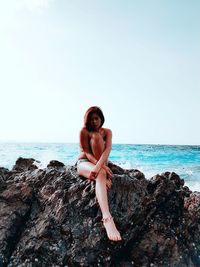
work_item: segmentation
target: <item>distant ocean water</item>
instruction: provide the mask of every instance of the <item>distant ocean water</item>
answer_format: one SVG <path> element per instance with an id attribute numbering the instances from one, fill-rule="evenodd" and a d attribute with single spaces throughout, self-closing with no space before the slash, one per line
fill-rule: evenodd
<path id="1" fill-rule="evenodd" d="M 191 190 L 196 191 L 200 191 L 200 146 L 165 145 L 145 145 L 123 144 L 113 144 L 112 150 L 110 155 L 109 160 L 119 165 L 124 168 L 130 169 L 131 168 L 138 169 L 144 173 L 146 178 L 150 178 L 155 175 L 166 171 L 175 172 L 182 178 L 185 180 L 185 184 L 190 187 Z M 79 144 L 59 143 L 0 143 L 0 167 L 11 169 L 15 163 L 16 159 L 19 157 L 33 158 L 40 161 L 42 167 L 46 167 L 50 160 L 58 160 L 62 162 L 66 165 L 74 165 L 79 154 Z"/>

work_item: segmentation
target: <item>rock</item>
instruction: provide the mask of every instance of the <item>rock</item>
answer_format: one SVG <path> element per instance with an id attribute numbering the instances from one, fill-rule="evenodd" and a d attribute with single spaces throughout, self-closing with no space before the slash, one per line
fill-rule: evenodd
<path id="1" fill-rule="evenodd" d="M 15 171 L 20 172 L 28 170 L 32 170 L 37 169 L 37 166 L 33 164 L 36 162 L 38 162 L 31 158 L 27 159 L 20 157 L 19 157 L 16 162 L 16 163 L 13 168 L 12 170 Z"/>
<path id="2" fill-rule="evenodd" d="M 9 178 L 11 174 L 9 170 L 5 168 L 1 167 L 0 168 L 0 193 L 5 189 L 7 185 L 6 186 L 6 182 Z"/>
<path id="3" fill-rule="evenodd" d="M 47 166 L 47 168 L 53 167 L 54 168 L 61 168 L 65 166 L 63 163 L 56 160 L 52 160 L 52 162 L 51 160 Z"/>
<path id="4" fill-rule="evenodd" d="M 0 183 L 1 183 L 7 180 L 10 175 L 10 173 L 8 169 L 1 167 L 0 168 Z"/>
<path id="5" fill-rule="evenodd" d="M 27 159 L 19 158 L 11 171 L 0 167 L 0 266 L 36 266 L 40 267 L 45 266 L 113 266 L 117 267 L 142 266 L 153 266 L 158 267 L 177 266 L 200 266 L 200 247 L 199 243 L 200 237 L 200 193 L 190 191 L 184 184 L 184 180 L 174 173 L 167 172 L 153 177 L 149 180 L 145 179 L 144 174 L 137 170 L 125 170 L 109 161 L 109 166 L 113 172 L 113 186 L 108 192 L 110 207 L 117 226 L 123 238 L 122 242 L 113 242 L 108 239 L 104 228 L 101 222 L 101 213 L 95 195 L 95 181 L 90 181 L 77 175 L 76 166 L 66 166 L 62 163 L 57 161 L 51 161 L 45 169 L 38 169 L 34 159 Z"/>

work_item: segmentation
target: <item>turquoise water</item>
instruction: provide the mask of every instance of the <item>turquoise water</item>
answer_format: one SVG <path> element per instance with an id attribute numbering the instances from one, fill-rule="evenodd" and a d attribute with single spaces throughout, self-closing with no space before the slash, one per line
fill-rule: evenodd
<path id="1" fill-rule="evenodd" d="M 200 146 L 151 145 L 116 144 L 114 144 L 109 159 L 113 162 L 125 168 L 136 168 L 143 172 L 148 179 L 158 173 L 161 173 L 165 171 L 173 171 L 185 179 L 186 184 L 193 190 L 200 191 Z M 50 143 L 0 143 L 0 166 L 11 169 L 16 160 L 19 156 L 24 157 L 33 158 L 40 161 L 42 166 L 45 167 L 49 161 L 55 159 L 60 161 L 67 165 L 75 164 L 79 153 L 79 148 L 78 144 Z"/>

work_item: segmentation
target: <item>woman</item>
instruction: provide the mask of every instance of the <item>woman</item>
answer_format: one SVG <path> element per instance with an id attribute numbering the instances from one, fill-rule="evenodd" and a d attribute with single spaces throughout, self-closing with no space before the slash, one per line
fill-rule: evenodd
<path id="1" fill-rule="evenodd" d="M 102 220 L 107 233 L 109 239 L 115 241 L 121 240 L 121 236 L 116 227 L 110 212 L 108 204 L 107 189 L 111 187 L 112 183 L 111 179 L 112 177 L 112 173 L 111 169 L 107 166 L 108 158 L 111 150 L 112 144 L 112 134 L 111 130 L 106 128 L 102 128 L 104 121 L 104 117 L 103 113 L 99 107 L 94 106 L 89 108 L 86 112 L 84 118 L 84 126 L 80 132 L 80 143 L 81 153 L 77 165 L 78 174 L 92 180 L 95 180 L 96 182 L 95 190 L 97 199 L 102 213 Z"/>

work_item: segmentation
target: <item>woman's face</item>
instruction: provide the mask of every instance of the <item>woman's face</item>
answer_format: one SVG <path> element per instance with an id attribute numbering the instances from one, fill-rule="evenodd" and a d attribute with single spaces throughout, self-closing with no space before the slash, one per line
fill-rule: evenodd
<path id="1" fill-rule="evenodd" d="M 100 128 L 101 124 L 101 119 L 97 113 L 92 113 L 90 120 L 90 124 L 93 130 L 98 130 Z"/>

